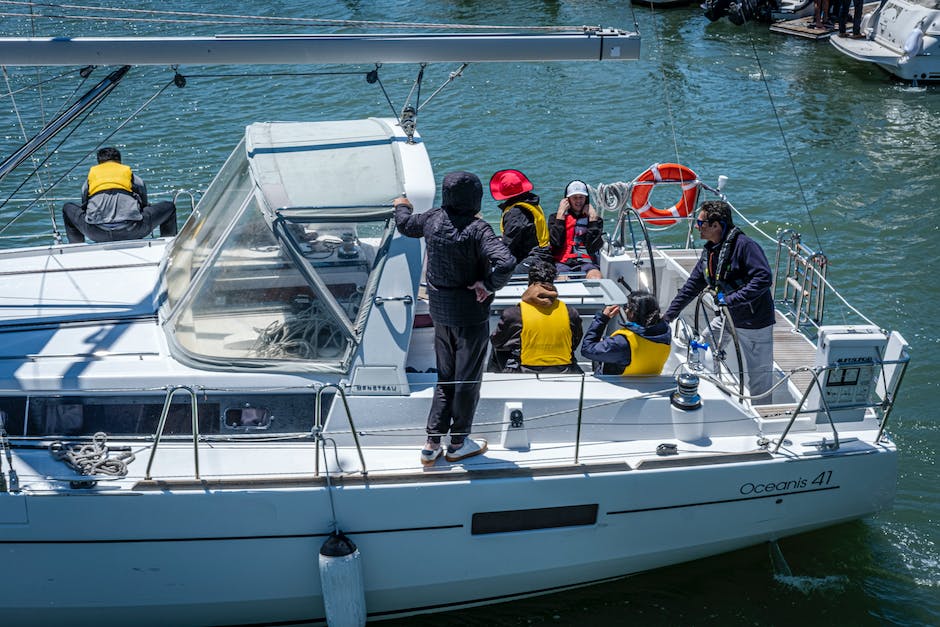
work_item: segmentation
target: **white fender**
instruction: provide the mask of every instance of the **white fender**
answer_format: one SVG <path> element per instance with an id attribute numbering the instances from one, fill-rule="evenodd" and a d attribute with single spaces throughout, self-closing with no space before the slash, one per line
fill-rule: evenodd
<path id="1" fill-rule="evenodd" d="M 923 49 L 923 33 L 919 28 L 915 28 L 907 37 L 904 44 L 903 49 L 905 56 L 912 57 L 919 55 Z"/>
<path id="2" fill-rule="evenodd" d="M 324 606 L 328 627 L 363 627 L 366 623 L 367 614 L 361 560 L 361 556 L 355 544 L 341 532 L 335 532 L 329 536 L 321 547 L 319 554 L 319 569 Z"/>

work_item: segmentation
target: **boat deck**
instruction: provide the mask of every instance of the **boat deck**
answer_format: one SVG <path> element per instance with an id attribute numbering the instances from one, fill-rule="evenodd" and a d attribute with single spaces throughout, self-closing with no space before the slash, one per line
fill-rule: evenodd
<path id="1" fill-rule="evenodd" d="M 773 335 L 774 343 L 774 360 L 780 370 L 787 374 L 798 368 L 814 366 L 816 348 L 810 341 L 796 330 L 790 320 L 777 311 Z M 694 251 L 662 249 L 658 252 L 675 261 L 689 274 L 698 260 L 698 254 L 692 255 Z M 809 372 L 802 372 L 792 375 L 791 380 L 799 391 L 803 391 L 812 382 L 813 378 Z"/>

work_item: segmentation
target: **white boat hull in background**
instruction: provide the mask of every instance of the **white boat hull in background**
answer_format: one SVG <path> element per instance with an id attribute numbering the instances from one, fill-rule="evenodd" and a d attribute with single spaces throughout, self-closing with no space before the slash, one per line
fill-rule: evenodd
<path id="1" fill-rule="evenodd" d="M 829 41 L 837 50 L 856 60 L 876 65 L 900 79 L 908 81 L 940 81 L 940 2 L 934 2 L 933 8 L 904 0 L 888 0 L 884 6 L 863 20 L 862 29 L 865 39 L 854 39 L 832 36 Z"/>

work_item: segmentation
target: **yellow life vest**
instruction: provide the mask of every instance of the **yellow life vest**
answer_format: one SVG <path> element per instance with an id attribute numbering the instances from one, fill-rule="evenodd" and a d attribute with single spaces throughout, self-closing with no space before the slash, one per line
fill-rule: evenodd
<path id="1" fill-rule="evenodd" d="M 521 316 L 522 320 L 520 361 L 523 366 L 553 366 L 570 364 L 572 360 L 572 335 L 567 307 L 562 301 L 557 299 L 550 307 L 540 308 L 525 302 L 520 303 Z"/>
<path id="2" fill-rule="evenodd" d="M 133 177 L 131 168 L 115 161 L 108 161 L 91 167 L 88 174 L 88 193 L 89 197 L 99 192 L 111 189 L 118 189 L 132 193 L 132 179 Z"/>
<path id="3" fill-rule="evenodd" d="M 623 370 L 622 375 L 657 375 L 661 373 L 664 365 L 670 354 L 671 345 L 651 341 L 627 329 L 619 329 L 611 334 L 611 336 L 622 335 L 627 339 L 631 352 L 631 363 Z"/>
<path id="4" fill-rule="evenodd" d="M 501 233 L 504 231 L 503 226 L 503 218 L 508 211 L 517 206 L 527 210 L 532 216 L 536 231 L 537 240 L 540 247 L 545 247 L 549 246 L 549 233 L 543 210 L 539 205 L 535 205 L 523 202 L 517 202 L 512 205 L 505 208 L 502 214 L 500 224 Z"/>

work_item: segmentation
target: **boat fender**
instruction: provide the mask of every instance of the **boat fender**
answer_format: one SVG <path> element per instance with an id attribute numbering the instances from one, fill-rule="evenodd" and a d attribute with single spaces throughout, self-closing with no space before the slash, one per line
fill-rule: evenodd
<path id="1" fill-rule="evenodd" d="M 354 543 L 339 530 L 330 535 L 320 548 L 319 555 L 319 570 L 323 600 L 327 624 L 331 627 L 360 627 L 366 624 L 367 614 L 360 552 Z"/>
<path id="2" fill-rule="evenodd" d="M 919 55 L 923 48 L 923 33 L 919 28 L 915 28 L 906 38 L 903 48 L 904 55 L 909 58 Z"/>

